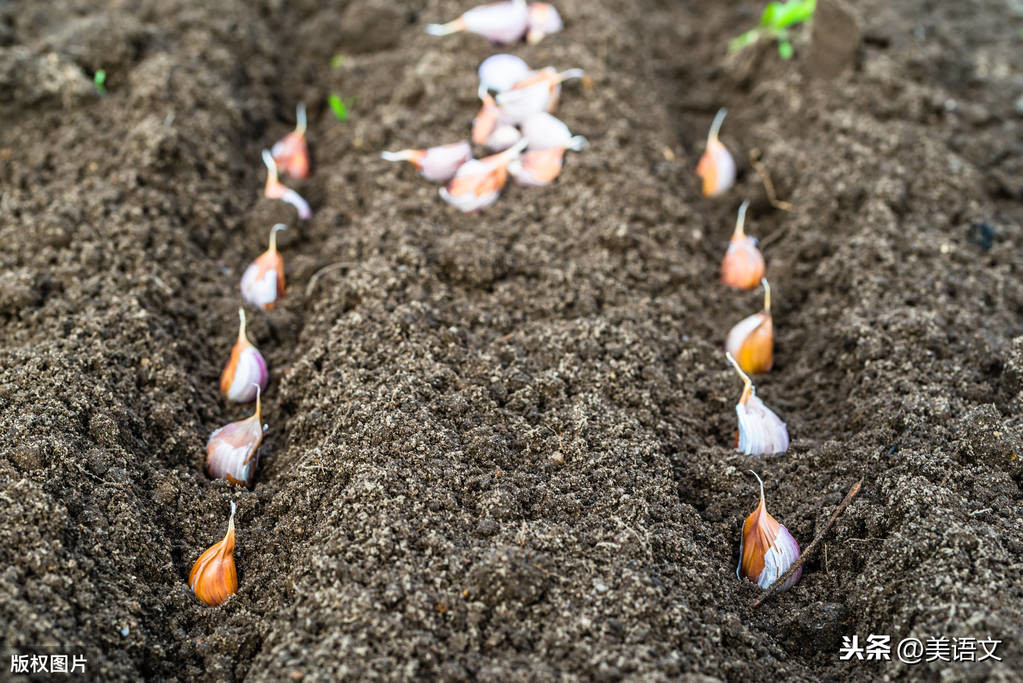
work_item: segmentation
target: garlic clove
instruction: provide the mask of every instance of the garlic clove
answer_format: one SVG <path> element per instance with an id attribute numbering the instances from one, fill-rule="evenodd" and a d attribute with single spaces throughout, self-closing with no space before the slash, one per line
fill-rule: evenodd
<path id="1" fill-rule="evenodd" d="M 426 32 L 431 35 L 440 36 L 466 31 L 480 35 L 497 44 L 505 44 L 517 42 L 527 31 L 529 16 L 526 0 L 505 0 L 472 8 L 453 21 L 443 24 L 431 24 L 426 27 Z"/>
<path id="2" fill-rule="evenodd" d="M 744 231 L 744 221 L 749 202 L 744 201 L 739 210 L 737 222 L 721 267 L 721 280 L 725 285 L 736 289 L 745 290 L 753 289 L 760 283 L 764 276 L 766 268 L 764 259 L 757 245 L 756 239 L 746 235 Z"/>
<path id="3" fill-rule="evenodd" d="M 537 112 L 528 117 L 522 124 L 522 135 L 528 142 L 528 149 L 537 150 L 567 147 L 572 139 L 572 135 L 567 125 L 552 115 L 546 112 Z"/>
<path id="4" fill-rule="evenodd" d="M 739 401 L 735 408 L 738 420 L 738 431 L 736 441 L 736 451 L 749 455 L 779 454 L 787 451 L 789 444 L 789 439 L 786 424 L 757 397 L 751 380 L 738 364 L 732 355 L 726 352 L 726 356 L 744 381 L 744 389 Z"/>
<path id="5" fill-rule="evenodd" d="M 787 529 L 766 511 L 763 483 L 759 476 L 754 473 L 760 484 L 760 504 L 745 520 L 740 545 L 740 561 L 735 572 L 740 580 L 743 576 L 766 590 L 785 573 L 800 556 L 801 552 L 798 543 Z M 801 567 L 778 589 L 782 591 L 788 590 L 800 579 L 802 571 Z"/>
<path id="6" fill-rule="evenodd" d="M 276 233 L 287 228 L 282 224 L 277 224 L 271 229 L 268 249 L 258 257 L 246 268 L 241 279 L 241 292 L 244 302 L 270 311 L 279 299 L 283 298 L 285 291 L 284 262 L 277 249 L 276 242 Z"/>
<path id="7" fill-rule="evenodd" d="M 749 316 L 738 323 L 731 329 L 726 340 L 726 351 L 735 358 L 739 366 L 747 373 L 757 374 L 769 371 L 773 365 L 773 320 L 770 308 L 770 287 L 765 278 L 761 280 L 765 290 L 765 303 L 763 312 Z"/>
<path id="8" fill-rule="evenodd" d="M 555 180 L 562 170 L 564 153 L 567 148 L 577 151 L 586 148 L 587 140 L 579 135 L 570 139 L 568 146 L 526 151 L 522 156 L 512 160 L 508 165 L 508 171 L 519 184 L 530 186 L 544 186 Z"/>
<path id="9" fill-rule="evenodd" d="M 585 73 L 580 69 L 570 69 L 559 73 L 552 67 L 546 67 L 535 72 L 527 78 L 515 83 L 512 88 L 498 94 L 495 99 L 501 110 L 501 118 L 511 123 L 520 124 L 533 115 L 542 112 L 554 112 L 560 95 L 561 83 L 572 78 L 581 78 Z"/>
<path id="10" fill-rule="evenodd" d="M 527 34 L 527 43 L 534 44 L 540 42 L 545 36 L 560 32 L 563 28 L 563 23 L 560 15 L 553 5 L 545 2 L 531 2 L 529 6 L 529 26 Z"/>
<path id="11" fill-rule="evenodd" d="M 309 168 L 309 154 L 305 135 L 306 127 L 306 112 L 303 104 L 299 104 L 296 111 L 296 129 L 273 145 L 271 154 L 279 171 L 283 171 L 293 178 L 301 179 L 308 176 Z"/>
<path id="12" fill-rule="evenodd" d="M 464 212 L 478 211 L 495 203 L 507 181 L 508 163 L 520 155 L 526 144 L 524 139 L 511 148 L 503 152 L 477 160 L 471 160 L 462 165 L 447 186 L 440 189 L 440 195 L 447 202 Z"/>
<path id="13" fill-rule="evenodd" d="M 234 514 L 237 508 L 232 500 L 227 534 L 223 539 L 203 552 L 194 564 L 189 574 L 189 585 L 198 599 L 207 605 L 212 606 L 220 605 L 228 596 L 236 593 L 238 588 L 237 572 L 233 556 L 235 541 Z"/>
<path id="14" fill-rule="evenodd" d="M 481 90 L 488 91 L 502 92 L 509 89 L 516 83 L 530 76 L 532 70 L 525 61 L 516 56 L 508 54 L 496 54 L 489 57 L 482 62 L 478 69 Z"/>
<path id="15" fill-rule="evenodd" d="M 235 485 L 251 488 L 254 482 L 259 459 L 259 451 L 264 431 L 261 418 L 261 408 L 260 391 L 257 384 L 255 413 L 247 419 L 231 423 L 212 432 L 207 444 L 206 470 L 210 477 L 216 479 L 224 479 Z"/>
<path id="16" fill-rule="evenodd" d="M 221 374 L 220 383 L 221 392 L 230 400 L 241 403 L 248 403 L 254 400 L 258 390 L 265 391 L 269 378 L 266 362 L 256 347 L 251 344 L 246 335 L 246 321 L 244 309 L 239 308 L 240 327 L 237 340 L 233 347 L 229 361 Z"/>
<path id="17" fill-rule="evenodd" d="M 382 152 L 381 157 L 388 161 L 408 161 L 416 167 L 424 178 L 433 182 L 447 182 L 453 177 L 461 165 L 472 158 L 472 152 L 470 144 L 465 141 L 433 147 L 423 150 L 403 150 L 396 152 Z"/>
<path id="18" fill-rule="evenodd" d="M 522 135 L 517 127 L 511 124 L 503 123 L 499 123 L 487 139 L 484 145 L 488 151 L 495 153 L 503 151 L 512 147 L 522 139 Z"/>
<path id="19" fill-rule="evenodd" d="M 263 150 L 262 158 L 268 172 L 265 188 L 265 196 L 274 199 L 279 199 L 295 207 L 301 220 L 308 220 L 311 216 L 311 210 L 305 199 L 295 191 L 285 186 L 279 181 L 276 162 L 269 150 Z"/>
<path id="20" fill-rule="evenodd" d="M 718 138 L 720 128 L 727 113 L 725 109 L 720 109 L 717 114 L 712 124 L 708 137 L 706 149 L 700 159 L 697 168 L 697 174 L 702 178 L 702 190 L 704 195 L 710 197 L 720 195 L 734 184 L 736 172 L 735 162 L 731 155 Z"/>

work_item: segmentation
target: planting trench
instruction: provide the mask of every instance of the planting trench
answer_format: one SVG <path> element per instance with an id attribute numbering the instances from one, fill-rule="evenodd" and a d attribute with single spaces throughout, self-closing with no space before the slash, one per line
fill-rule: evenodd
<path id="1" fill-rule="evenodd" d="M 70 2 L 15 6 L 0 22 L 1 157 L 0 472 L 1 642 L 24 651 L 48 645 L 87 653 L 95 678 L 472 677 L 490 679 L 710 675 L 865 679 L 941 668 L 838 662 L 841 635 L 1001 638 L 1003 663 L 960 664 L 958 673 L 1011 674 L 1019 668 L 1020 465 L 1023 358 L 1019 121 L 1011 95 L 1022 87 L 1011 58 L 1020 19 L 999 3 L 855 3 L 863 40 L 843 74 L 827 78 L 806 44 L 788 64 L 766 47 L 728 58 L 723 45 L 757 18 L 753 4 L 562 2 L 567 31 L 516 51 L 532 64 L 585 68 L 593 85 L 566 85 L 559 115 L 593 146 L 568 158 L 560 181 L 548 189 L 513 188 L 481 215 L 456 214 L 412 170 L 381 162 L 379 150 L 459 140 L 475 114 L 475 66 L 494 50 L 475 36 L 427 37 L 422 25 L 458 15 L 462 2 L 222 3 L 215 9 L 184 1 L 130 3 L 95 14 Z M 247 413 L 218 397 L 216 380 L 235 335 L 238 278 L 276 221 L 292 226 L 278 237 L 290 280 L 286 301 L 268 315 L 250 315 L 250 334 L 271 365 L 264 462 L 252 493 L 207 480 L 200 467 L 208 431 Z M 716 284 L 716 272 L 739 201 L 752 199 L 748 231 L 762 239 L 775 296 L 776 368 L 757 383 L 760 394 L 788 423 L 794 444 L 785 456 L 758 459 L 731 451 L 739 384 L 720 352 L 727 327 L 759 306 L 759 294 L 735 294 Z M 793 590 L 752 611 L 759 590 L 734 578 L 740 522 L 757 502 L 750 468 L 765 477 L 769 508 L 805 546 L 856 479 L 865 486 Z M 298 225 L 289 206 L 261 198 L 260 151 L 289 130 L 298 100 L 309 106 L 313 174 L 297 187 L 315 208 L 313 220 Z M 217 610 L 200 606 L 184 583 L 193 560 L 223 534 L 230 500 L 237 501 L 239 593 Z M 722 138 L 740 161 L 739 183 L 724 199 L 702 199 L 692 173 L 713 113 L 729 107 Z M 772 209 L 747 157 L 755 147 L 793 213 Z M 337 123 L 324 103 L 330 91 L 354 101 L 350 122 Z M 109 94 L 96 97 L 89 75 L 107 70 Z M 996 232 L 985 247 L 980 222 Z"/>

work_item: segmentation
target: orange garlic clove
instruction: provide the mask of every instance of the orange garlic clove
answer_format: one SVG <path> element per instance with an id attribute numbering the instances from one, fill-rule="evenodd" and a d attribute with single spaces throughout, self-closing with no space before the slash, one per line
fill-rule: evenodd
<path id="1" fill-rule="evenodd" d="M 237 508 L 232 500 L 227 534 L 223 539 L 203 552 L 192 567 L 189 577 L 189 585 L 198 599 L 209 606 L 217 606 L 224 602 L 228 596 L 236 593 L 238 588 L 237 572 L 233 556 L 235 541 L 234 514 Z"/>
<path id="2" fill-rule="evenodd" d="M 268 381 L 268 372 L 266 363 L 262 355 L 246 336 L 246 321 L 244 309 L 239 308 L 240 323 L 238 337 L 233 347 L 229 361 L 222 373 L 220 381 L 220 389 L 230 400 L 242 403 L 248 403 L 255 399 L 258 390 L 265 391 Z"/>
<path id="3" fill-rule="evenodd" d="M 718 134 L 726 114 L 726 109 L 720 109 L 712 124 L 708 137 L 706 149 L 700 159 L 697 168 L 697 174 L 701 177 L 703 194 L 708 197 L 717 196 L 724 192 L 734 184 L 736 172 L 735 162 L 731 155 L 718 138 Z"/>
<path id="4" fill-rule="evenodd" d="M 265 189 L 265 196 L 274 199 L 279 199 L 294 206 L 298 213 L 300 219 L 305 220 L 311 218 L 311 210 L 306 200 L 294 190 L 285 186 L 279 181 L 276 161 L 269 150 L 263 150 L 262 158 L 268 174 Z"/>
<path id="5" fill-rule="evenodd" d="M 234 485 L 252 488 L 259 459 L 259 449 L 262 441 L 264 430 L 261 417 L 261 408 L 260 391 L 257 384 L 255 413 L 247 419 L 231 423 L 212 432 L 207 443 L 206 469 L 210 477 L 217 479 L 224 479 Z"/>
<path id="6" fill-rule="evenodd" d="M 726 342 L 726 351 L 735 358 L 740 368 L 749 374 L 757 374 L 769 371 L 773 365 L 773 320 L 770 307 L 770 287 L 766 279 L 761 279 L 765 292 L 765 303 L 763 312 L 749 316 L 738 323 L 730 330 Z"/>
<path id="7" fill-rule="evenodd" d="M 478 94 L 482 102 L 481 109 L 473 121 L 471 136 L 472 142 L 478 145 L 485 145 L 499 123 L 501 112 L 493 96 L 488 93 L 481 84 Z"/>
<path id="8" fill-rule="evenodd" d="M 766 590 L 799 558 L 801 553 L 798 543 L 787 529 L 766 511 L 763 483 L 759 476 L 753 473 L 760 484 L 760 504 L 744 521 L 740 545 L 740 561 L 735 572 L 738 578 L 747 578 Z M 783 591 L 789 589 L 800 579 L 802 571 L 801 566 L 786 583 L 779 588 Z"/>
<path id="9" fill-rule="evenodd" d="M 507 181 L 509 163 L 520 155 L 526 144 L 526 140 L 522 140 L 514 146 L 506 151 L 477 160 L 471 160 L 462 165 L 447 186 L 440 188 L 440 195 L 448 203 L 465 212 L 477 211 L 490 206 L 496 202 Z"/>
<path id="10" fill-rule="evenodd" d="M 305 134 L 307 121 L 305 108 L 303 104 L 299 104 L 296 111 L 296 129 L 272 146 L 271 153 L 278 169 L 286 173 L 291 177 L 301 179 L 307 177 L 309 170 L 309 160 L 308 149 Z"/>
<path id="11" fill-rule="evenodd" d="M 555 180 L 562 170 L 564 153 L 567 148 L 577 152 L 585 149 L 588 143 L 584 137 L 576 136 L 570 139 L 568 146 L 539 149 L 531 149 L 512 161 L 508 164 L 508 171 L 519 184 L 530 186 L 544 186 Z"/>
<path id="12" fill-rule="evenodd" d="M 754 288 L 760 283 L 764 276 L 766 268 L 764 259 L 757 245 L 756 239 L 748 236 L 744 232 L 744 221 L 749 202 L 744 201 L 739 210 L 737 222 L 721 267 L 721 279 L 724 284 L 735 289 L 748 290 Z"/>
<path id="13" fill-rule="evenodd" d="M 276 242 L 276 233 L 287 228 L 282 224 L 275 224 L 271 230 L 268 249 L 251 263 L 245 270 L 241 279 L 241 292 L 244 302 L 270 311 L 279 299 L 283 298 L 285 291 L 284 262 L 277 249 Z"/>

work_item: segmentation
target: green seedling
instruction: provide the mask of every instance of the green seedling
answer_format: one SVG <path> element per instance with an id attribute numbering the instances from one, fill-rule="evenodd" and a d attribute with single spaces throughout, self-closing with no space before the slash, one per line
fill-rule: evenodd
<path id="1" fill-rule="evenodd" d="M 793 55 L 793 48 L 789 38 L 789 28 L 805 22 L 812 18 L 817 0 L 787 0 L 783 2 L 775 1 L 768 3 L 763 12 L 758 26 L 730 41 L 729 51 L 736 52 L 765 38 L 777 39 L 779 54 L 782 59 L 790 59 Z"/>
<path id="2" fill-rule="evenodd" d="M 337 54 L 332 57 L 330 61 L 330 68 L 335 69 L 339 68 L 344 65 L 345 60 L 345 56 L 341 54 Z"/>
<path id="3" fill-rule="evenodd" d="M 349 116 L 348 111 L 348 107 L 338 94 L 331 94 L 328 99 L 328 103 L 333 111 L 335 116 L 339 121 L 343 122 L 347 121 Z"/>
<path id="4" fill-rule="evenodd" d="M 106 74 L 105 70 L 101 69 L 94 72 L 94 85 L 98 94 L 102 95 L 106 94 L 107 90 L 105 86 Z"/>

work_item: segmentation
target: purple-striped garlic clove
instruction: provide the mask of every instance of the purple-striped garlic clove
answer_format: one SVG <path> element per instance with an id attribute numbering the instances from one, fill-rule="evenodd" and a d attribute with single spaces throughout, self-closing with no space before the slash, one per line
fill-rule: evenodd
<path id="1" fill-rule="evenodd" d="M 486 91 L 502 92 L 512 88 L 514 84 L 531 76 L 532 70 L 525 61 L 516 56 L 508 54 L 495 54 L 484 60 L 480 65 L 478 69 L 481 90 Z"/>
<path id="2" fill-rule="evenodd" d="M 210 477 L 217 479 L 224 479 L 235 485 L 251 488 L 254 482 L 264 430 L 261 418 L 261 404 L 260 393 L 257 388 L 255 413 L 247 419 L 231 423 L 212 432 L 207 443 L 206 470 Z"/>
<path id="3" fill-rule="evenodd" d="M 756 396 L 754 387 L 750 378 L 737 363 L 730 353 L 726 352 L 726 356 L 744 382 L 744 389 L 738 403 L 735 407 L 738 420 L 738 431 L 736 439 L 736 450 L 747 455 L 767 455 L 784 453 L 788 449 L 789 439 L 786 424 Z"/>
<path id="4" fill-rule="evenodd" d="M 442 36 L 457 32 L 466 31 L 480 35 L 497 44 L 509 44 L 520 40 L 526 32 L 529 24 L 529 10 L 525 0 L 507 0 L 475 7 L 467 11 L 458 18 L 445 24 L 431 24 L 426 27 L 426 32 L 431 35 Z"/>
<path id="5" fill-rule="evenodd" d="M 799 559 L 801 552 L 798 543 L 788 530 L 767 512 L 766 508 L 763 483 L 759 476 L 753 473 L 760 485 L 760 503 L 744 522 L 740 545 L 740 561 L 736 571 L 736 577 L 749 579 L 765 590 L 770 587 Z M 802 566 L 778 589 L 783 592 L 797 583 L 801 576 Z"/>
<path id="6" fill-rule="evenodd" d="M 527 43 L 534 44 L 540 42 L 545 36 L 560 32 L 563 28 L 563 22 L 557 10 L 552 4 L 544 2 L 531 2 L 529 8 Z"/>
<path id="7" fill-rule="evenodd" d="M 248 403 L 254 400 L 258 391 L 265 391 L 269 377 L 266 363 L 260 352 L 247 338 L 245 310 L 239 307 L 240 323 L 238 337 L 231 353 L 230 358 L 222 373 L 220 380 L 220 388 L 229 400 L 241 403 Z"/>
<path id="8" fill-rule="evenodd" d="M 454 176 L 460 166 L 472 158 L 472 152 L 470 144 L 466 141 L 432 147 L 424 150 L 404 150 L 397 152 L 385 152 L 381 154 L 382 158 L 388 161 L 408 161 L 416 167 L 424 178 L 433 182 L 447 182 Z"/>
<path id="9" fill-rule="evenodd" d="M 286 226 L 282 224 L 275 224 L 270 233 L 268 249 L 253 261 L 245 270 L 241 279 L 240 287 L 243 300 L 250 305 L 262 308 L 270 311 L 285 294 L 285 279 L 283 259 L 277 249 L 276 238 L 276 233 L 281 230 L 285 230 Z"/>

